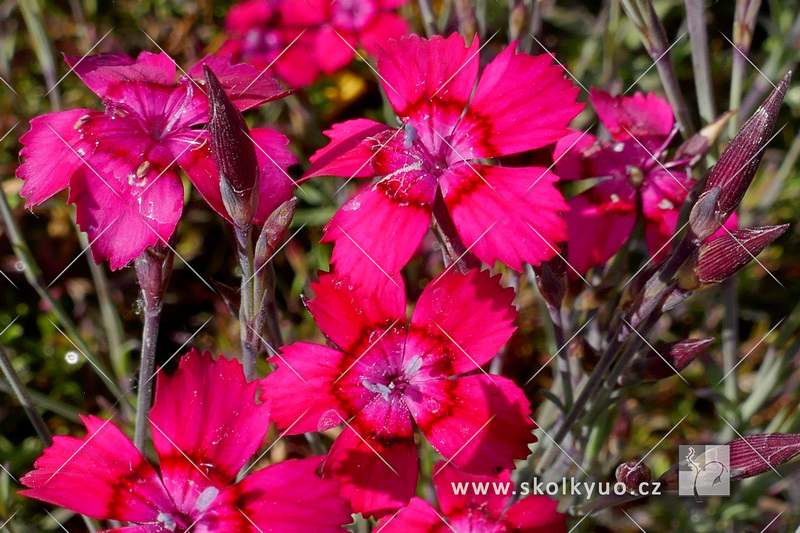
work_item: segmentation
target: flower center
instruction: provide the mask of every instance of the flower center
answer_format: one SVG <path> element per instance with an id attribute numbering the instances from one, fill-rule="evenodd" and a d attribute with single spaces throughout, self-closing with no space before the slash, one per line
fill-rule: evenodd
<path id="1" fill-rule="evenodd" d="M 332 5 L 332 20 L 334 26 L 347 30 L 356 30 L 363 29 L 371 20 L 377 11 L 375 3 L 371 0 L 335 0 Z"/>
<path id="2" fill-rule="evenodd" d="M 385 401 L 389 401 L 391 395 L 402 396 L 411 383 L 413 379 L 422 367 L 422 359 L 419 355 L 415 355 L 405 366 L 402 370 L 390 372 L 379 376 L 375 376 L 362 380 L 362 384 L 367 390 L 380 395 Z"/>
<path id="3" fill-rule="evenodd" d="M 281 50 L 282 41 L 279 35 L 276 31 L 265 30 L 258 28 L 253 28 L 247 32 L 243 40 L 243 54 L 248 55 L 259 56 L 263 57 L 268 61 L 272 61 Z"/>

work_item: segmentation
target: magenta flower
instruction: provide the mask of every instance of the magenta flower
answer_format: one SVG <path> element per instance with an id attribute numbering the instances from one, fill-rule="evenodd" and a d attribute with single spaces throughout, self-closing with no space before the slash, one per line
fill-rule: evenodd
<path id="1" fill-rule="evenodd" d="M 103 99 L 105 112 L 77 109 L 44 115 L 31 120 L 31 130 L 21 137 L 23 162 L 16 174 L 25 181 L 22 191 L 28 207 L 40 204 L 63 189 L 69 188 L 69 202 L 75 204 L 77 223 L 89 236 L 95 261 L 109 260 L 112 269 L 122 268 L 146 248 L 171 237 L 181 214 L 184 194 L 178 169 L 183 169 L 206 200 L 223 217 L 228 218 L 221 199 L 218 176 L 209 148 L 208 131 L 196 128 L 208 121 L 208 102 L 203 90 L 203 64 L 209 64 L 240 109 L 246 109 L 285 95 L 275 80 L 261 76 L 249 65 L 230 65 L 227 59 L 207 57 L 176 82 L 176 65 L 167 55 L 142 52 L 136 59 L 120 54 L 103 54 L 82 59 L 66 57 L 67 62 L 90 89 Z M 255 223 L 261 224 L 271 212 L 290 197 L 293 183 L 284 170 L 296 160 L 286 149 L 287 138 L 270 129 L 252 129 L 251 134 L 255 142 L 261 174 L 259 207 Z"/>
<path id="2" fill-rule="evenodd" d="M 408 34 L 408 23 L 394 11 L 409 0 L 249 0 L 231 8 L 226 18 L 226 28 L 229 38 L 220 49 L 220 53 L 232 53 L 236 58 L 250 63 L 260 69 L 273 68 L 276 75 L 294 87 L 301 87 L 312 84 L 321 72 L 332 73 L 350 63 L 355 56 L 354 50 L 361 47 L 373 55 L 387 41 Z"/>
<path id="3" fill-rule="evenodd" d="M 337 483 L 317 477 L 320 458 L 286 461 L 250 473 L 239 482 L 233 483 L 238 473 L 259 447 L 268 429 L 269 406 L 255 403 L 258 382 L 247 383 L 240 363 L 220 357 L 215 362 L 210 353 L 192 350 L 182 357 L 178 371 L 171 378 L 158 374 L 156 397 L 150 416 L 153 439 L 159 459 L 158 473 L 116 425 L 92 416 L 82 418 L 89 432 L 85 438 L 56 436 L 53 443 L 35 463 L 35 469 L 20 480 L 28 488 L 20 493 L 95 518 L 129 522 L 137 525 L 107 531 L 135 533 L 165 533 L 169 532 L 220 533 L 275 531 L 293 533 L 342 531 L 340 526 L 351 521 L 347 504 L 337 497 Z"/>
<path id="4" fill-rule="evenodd" d="M 448 462 L 474 473 L 493 474 L 500 468 L 513 468 L 513 460 L 528 456 L 528 444 L 535 441 L 529 403 L 522 390 L 509 379 L 480 372 L 480 367 L 489 361 L 511 336 L 517 312 L 512 305 L 514 290 L 501 288 L 488 273 L 475 270 L 465 275 L 446 272 L 425 287 L 409 323 L 406 319 L 406 302 L 403 288 L 388 282 L 380 293 L 360 290 L 327 274 L 313 288 L 317 296 L 307 304 L 319 326 L 336 348 L 301 342 L 282 348 L 282 354 L 270 358 L 279 368 L 263 380 L 264 399 L 272 404 L 274 421 L 291 434 L 324 430 L 345 423 L 345 428 L 333 444 L 323 466 L 323 475 L 342 482 L 342 495 L 349 499 L 357 512 L 377 516 L 402 507 L 414 495 L 418 474 L 418 459 L 414 439 L 414 423 Z"/>
<path id="5" fill-rule="evenodd" d="M 631 234 L 639 214 L 643 217 L 645 239 L 651 255 L 657 261 L 663 260 L 668 250 L 667 244 L 675 233 L 680 210 L 694 181 L 685 168 L 688 160 L 663 162 L 667 147 L 675 133 L 672 109 L 667 101 L 653 94 L 612 97 L 608 93 L 592 89 L 590 101 L 610 136 L 611 141 L 600 141 L 590 134 L 574 133 L 561 139 L 556 146 L 557 172 L 563 180 L 577 180 L 589 178 L 605 178 L 596 185 L 566 201 L 570 209 L 564 216 L 569 228 L 568 262 L 580 273 L 585 273 L 589 268 L 603 264 L 620 250 Z"/>
<path id="6" fill-rule="evenodd" d="M 509 471 L 504 471 L 495 477 L 468 474 L 441 463 L 434 468 L 433 482 L 441 514 L 429 502 L 417 497 L 413 498 L 407 507 L 382 522 L 376 533 L 428 533 L 433 532 L 478 533 L 567 533 L 566 515 L 556 512 L 557 502 L 546 496 L 532 495 L 522 498 L 511 506 L 513 485 Z M 484 486 L 488 490 L 481 496 Z"/>
<path id="7" fill-rule="evenodd" d="M 326 133 L 333 141 L 310 158 L 313 164 L 306 177 L 329 175 L 349 177 L 380 177 L 344 205 L 325 228 L 324 242 L 335 242 L 332 261 L 355 280 L 368 279 L 373 263 L 390 276 L 395 276 L 414 254 L 430 224 L 435 201 L 449 213 L 464 244 L 481 260 L 491 265 L 498 260 L 519 271 L 523 262 L 537 264 L 555 255 L 555 242 L 566 240 L 566 224 L 559 213 L 568 207 L 553 184 L 558 176 L 541 167 L 507 167 L 484 164 L 480 160 L 522 152 L 550 144 L 569 132 L 565 127 L 583 106 L 574 101 L 578 90 L 564 78 L 563 69 L 551 65 L 552 57 L 515 54 L 515 42 L 484 68 L 479 80 L 479 44 L 476 38 L 468 48 L 458 34 L 445 38 L 436 36 L 429 40 L 413 35 L 398 41 L 390 41 L 378 56 L 378 68 L 388 99 L 404 126 L 399 130 L 363 118 L 335 125 Z"/>

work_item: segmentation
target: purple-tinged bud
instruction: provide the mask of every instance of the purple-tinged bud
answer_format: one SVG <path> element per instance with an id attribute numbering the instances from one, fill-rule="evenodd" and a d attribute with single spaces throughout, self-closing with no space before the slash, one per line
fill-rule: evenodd
<path id="1" fill-rule="evenodd" d="M 721 224 L 716 215 L 716 207 L 721 191 L 718 187 L 704 191 L 700 196 L 690 212 L 689 221 L 689 234 L 692 241 L 697 246 L 712 235 L 720 228 Z"/>
<path id="2" fill-rule="evenodd" d="M 151 311 L 160 309 L 163 304 L 163 296 L 169 283 L 173 267 L 174 255 L 171 249 L 162 243 L 147 247 L 135 261 L 135 270 L 142 293 L 144 305 Z"/>
<path id="3" fill-rule="evenodd" d="M 267 218 L 262 229 L 255 247 L 254 260 L 254 268 L 258 271 L 267 263 L 276 251 L 283 238 L 286 233 L 295 213 L 296 198 L 292 198 L 282 204 Z"/>
<path id="4" fill-rule="evenodd" d="M 693 274 L 688 277 L 678 275 L 681 282 L 681 288 L 691 290 L 693 288 L 682 285 L 684 281 L 695 278 L 697 283 L 701 286 L 719 283 L 731 276 L 746 265 L 767 246 L 785 232 L 789 225 L 785 224 L 780 226 L 769 226 L 737 230 L 718 237 L 702 245 L 698 253 L 696 261 L 691 268 Z"/>
<path id="5" fill-rule="evenodd" d="M 768 471 L 788 461 L 800 453 L 800 434 L 780 434 L 776 433 L 752 435 L 728 443 L 730 455 L 730 472 L 732 480 L 749 478 Z"/>
<path id="6" fill-rule="evenodd" d="M 707 191 L 718 187 L 721 191 L 716 208 L 717 220 L 725 221 L 738 206 L 751 183 L 762 158 L 765 146 L 773 129 L 779 109 L 791 78 L 791 71 L 782 78 L 777 87 L 744 125 L 724 150 L 719 160 L 710 173 L 706 186 Z"/>
<path id="7" fill-rule="evenodd" d="M 205 64 L 204 69 L 209 101 L 209 128 L 211 143 L 211 149 L 220 177 L 220 190 L 224 206 L 235 225 L 242 228 L 252 224 L 258 205 L 258 185 L 259 169 L 254 145 L 242 113 L 236 107 L 226 93 L 222 85 L 209 67 Z"/>
<path id="8" fill-rule="evenodd" d="M 673 161 L 686 160 L 686 164 L 693 166 L 697 164 L 701 158 L 706 155 L 731 117 L 735 115 L 737 111 L 728 111 L 703 128 L 681 144 L 676 151 L 672 159 Z"/>
<path id="9" fill-rule="evenodd" d="M 640 462 L 634 461 L 629 461 L 618 466 L 615 472 L 615 476 L 618 481 L 624 484 L 629 493 L 638 494 L 642 484 L 648 484 L 652 479 L 652 471 L 648 466 Z"/>
<path id="10" fill-rule="evenodd" d="M 537 267 L 533 267 L 536 274 L 536 283 L 542 297 L 549 306 L 556 309 L 560 309 L 564 297 L 567 289 L 566 265 L 561 255 L 556 256 Z"/>
<path id="11" fill-rule="evenodd" d="M 618 385 L 623 386 L 628 386 L 646 381 L 653 381 L 668 378 L 674 376 L 686 367 L 714 342 L 714 338 L 704 338 L 702 339 L 691 339 L 669 343 L 657 344 L 652 349 L 648 348 L 635 359 L 629 371 L 618 379 Z"/>

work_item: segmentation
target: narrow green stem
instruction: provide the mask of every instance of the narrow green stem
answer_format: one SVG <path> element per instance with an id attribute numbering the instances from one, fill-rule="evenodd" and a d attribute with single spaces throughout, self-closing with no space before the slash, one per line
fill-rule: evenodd
<path id="1" fill-rule="evenodd" d="M 4 347 L 0 344 L 0 367 L 7 380 L 35 430 L 46 447 L 52 446 L 52 436 L 41 415 L 37 409 L 25 386 L 16 372 Z"/>
<path id="2" fill-rule="evenodd" d="M 739 308 L 737 296 L 737 286 L 736 275 L 723 282 L 722 286 L 724 307 L 724 313 L 722 335 L 722 354 L 724 375 L 728 377 L 724 378 L 724 394 L 732 405 L 738 405 L 739 386 L 736 374 L 733 370 L 737 364 L 738 350 L 738 328 Z"/>
<path id="3" fill-rule="evenodd" d="M 430 0 L 418 0 L 418 3 L 425 31 L 427 37 L 430 37 L 438 33 L 436 26 L 435 17 L 433 11 L 432 5 Z"/>
<path id="4" fill-rule="evenodd" d="M 246 378 L 251 381 L 256 375 L 256 365 L 260 342 L 258 335 L 258 329 L 254 319 L 256 315 L 256 304 L 255 281 L 253 265 L 254 250 L 252 240 L 252 226 L 235 228 L 238 259 L 242 275 L 241 288 L 241 300 L 239 312 L 240 326 L 240 338 L 243 364 Z"/>
<path id="5" fill-rule="evenodd" d="M 687 25 L 689 34 L 692 53 L 692 62 L 695 86 L 698 102 L 698 108 L 701 118 L 707 123 L 711 123 L 716 118 L 708 43 L 705 14 L 705 0 L 685 0 Z"/>

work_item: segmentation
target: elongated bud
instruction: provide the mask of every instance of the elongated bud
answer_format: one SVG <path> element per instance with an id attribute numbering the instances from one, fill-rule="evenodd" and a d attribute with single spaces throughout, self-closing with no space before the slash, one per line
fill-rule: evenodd
<path id="1" fill-rule="evenodd" d="M 170 248 L 161 243 L 153 246 L 147 247 L 135 261 L 135 269 L 145 305 L 151 310 L 160 309 L 163 304 L 163 296 L 171 276 L 174 259 L 174 255 Z"/>
<path id="2" fill-rule="evenodd" d="M 615 472 L 615 476 L 617 480 L 625 485 L 629 493 L 638 494 L 639 490 L 643 483 L 649 483 L 652 479 L 652 471 L 648 466 L 641 462 L 633 461 L 629 461 L 618 466 Z"/>
<path id="3" fill-rule="evenodd" d="M 249 130 L 242 114 L 235 106 L 225 92 L 223 87 L 207 64 L 204 68 L 209 100 L 209 128 L 211 143 L 211 149 L 220 177 L 220 190 L 224 206 L 235 225 L 241 227 L 251 225 L 258 206 L 258 179 L 259 171 L 255 148 L 249 134 Z"/>
<path id="4" fill-rule="evenodd" d="M 691 339 L 668 343 L 657 344 L 639 355 L 635 360 L 629 371 L 618 379 L 618 385 L 627 386 L 639 383 L 643 381 L 653 381 L 668 378 L 674 376 L 690 364 L 697 357 L 713 343 L 714 338 L 705 338 L 701 339 Z"/>
<path id="5" fill-rule="evenodd" d="M 782 79 L 777 87 L 744 125 L 724 150 L 718 162 L 711 171 L 706 187 L 707 191 L 717 187 L 721 190 L 716 209 L 717 220 L 724 221 L 737 208 L 754 177 L 762 158 L 765 146 L 773 130 L 776 118 L 791 77 L 790 71 Z"/>
<path id="6" fill-rule="evenodd" d="M 766 247 L 786 231 L 788 224 L 778 226 L 770 226 L 737 230 L 718 237 L 701 246 L 695 263 L 692 268 L 693 276 L 700 286 L 718 283 L 723 281 L 745 266 Z M 681 279 L 681 288 L 692 290 L 682 285 L 685 280 Z M 690 280 L 692 275 L 685 279 Z"/>
<path id="7" fill-rule="evenodd" d="M 693 207 L 690 213 L 689 220 L 689 233 L 693 243 L 698 245 L 716 232 L 720 227 L 721 223 L 717 220 L 716 213 L 716 207 L 721 191 L 717 186 L 702 193 Z"/>
<path id="8" fill-rule="evenodd" d="M 699 160 L 706 155 L 731 117 L 735 115 L 737 111 L 728 111 L 703 128 L 681 144 L 676 151 L 673 157 L 673 161 L 686 160 L 688 165 L 692 166 L 696 165 Z"/>
<path id="9" fill-rule="evenodd" d="M 287 231 L 294 215 L 296 203 L 296 198 L 292 198 L 279 206 L 266 220 L 260 234 L 256 245 L 254 257 L 254 269 L 259 270 L 272 257 Z"/>
<path id="10" fill-rule="evenodd" d="M 766 472 L 788 461 L 800 453 L 800 434 L 775 434 L 760 434 L 747 436 L 729 443 L 730 451 L 731 480 L 748 478 Z"/>
<path id="11" fill-rule="evenodd" d="M 566 293 L 567 286 L 566 265 L 561 256 L 557 255 L 555 257 L 537 267 L 533 267 L 536 274 L 536 283 L 542 298 L 546 301 L 548 305 L 554 308 L 559 309 Z"/>

